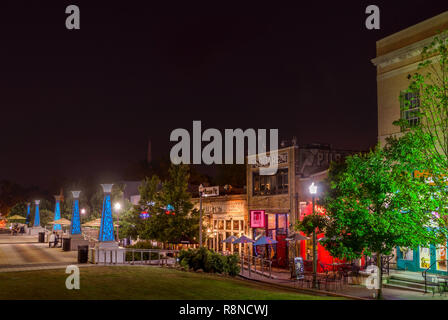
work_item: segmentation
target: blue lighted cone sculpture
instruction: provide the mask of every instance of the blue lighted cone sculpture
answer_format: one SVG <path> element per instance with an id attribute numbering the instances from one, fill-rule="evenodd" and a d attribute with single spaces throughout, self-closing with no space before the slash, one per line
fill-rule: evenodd
<path id="1" fill-rule="evenodd" d="M 26 225 L 29 225 L 30 219 L 30 211 L 31 203 L 28 202 L 27 205 L 27 210 L 26 221 Z"/>
<path id="2" fill-rule="evenodd" d="M 55 209 L 54 221 L 61 219 L 60 203 L 61 197 L 62 196 L 56 195 L 55 198 L 56 202 Z M 53 231 L 58 231 L 62 229 L 60 224 L 54 224 L 53 227 Z"/>
<path id="3" fill-rule="evenodd" d="M 73 197 L 73 210 L 70 228 L 70 234 L 73 235 L 80 235 L 81 233 L 80 210 L 79 212 L 79 195 L 81 191 L 72 191 Z"/>
<path id="4" fill-rule="evenodd" d="M 103 188 L 104 194 L 103 206 L 101 219 L 101 223 L 99 235 L 99 241 L 101 242 L 114 241 L 114 233 L 112 213 L 111 202 L 111 193 L 113 184 L 100 184 Z"/>
<path id="5" fill-rule="evenodd" d="M 40 200 L 35 200 L 35 206 L 36 204 L 35 210 L 35 214 L 33 227 L 39 227 L 40 225 L 40 219 L 39 208 Z"/>

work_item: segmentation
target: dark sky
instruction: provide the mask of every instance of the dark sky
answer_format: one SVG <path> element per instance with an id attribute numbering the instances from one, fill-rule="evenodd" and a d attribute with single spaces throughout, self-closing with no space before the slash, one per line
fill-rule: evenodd
<path id="1" fill-rule="evenodd" d="M 203 128 L 278 128 L 281 137 L 288 138 L 296 135 L 300 144 L 315 142 L 328 143 L 338 148 L 366 149 L 375 144 L 377 133 L 376 80 L 375 69 L 369 60 L 375 56 L 375 41 L 383 37 L 448 10 L 446 1 L 296 1 L 289 3 L 274 2 L 174 1 L 7 1 L 2 0 L 0 6 L 0 102 L 1 110 L 0 133 L 0 179 L 10 179 L 23 184 L 44 186 L 57 177 L 118 175 L 131 163 L 145 158 L 148 137 L 152 139 L 154 157 L 168 155 L 171 144 L 168 137 L 174 128 L 191 129 L 193 120 L 202 120 Z M 70 4 L 79 5 L 81 13 L 81 30 L 74 31 L 65 29 L 65 7 Z M 365 7 L 370 4 L 379 5 L 381 12 L 381 29 L 372 31 L 365 28 Z"/>

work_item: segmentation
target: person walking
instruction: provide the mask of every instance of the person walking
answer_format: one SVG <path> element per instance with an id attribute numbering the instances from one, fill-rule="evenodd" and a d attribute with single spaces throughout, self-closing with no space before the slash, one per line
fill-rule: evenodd
<path id="1" fill-rule="evenodd" d="M 49 241 L 49 247 L 51 247 L 51 243 L 55 244 L 52 246 L 55 247 L 56 243 L 56 236 L 54 231 L 50 236 Z"/>

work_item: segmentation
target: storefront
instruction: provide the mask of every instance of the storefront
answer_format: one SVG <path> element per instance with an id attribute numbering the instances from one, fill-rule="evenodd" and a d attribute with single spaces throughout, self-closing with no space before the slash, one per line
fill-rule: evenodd
<path id="1" fill-rule="evenodd" d="M 259 246 L 255 246 L 253 249 L 253 253 L 255 256 L 267 258 L 273 261 L 273 266 L 283 267 L 287 267 L 289 259 L 288 254 L 288 248 L 286 239 L 289 229 L 289 215 L 286 213 L 267 213 L 262 210 L 251 210 L 250 216 L 252 235 L 251 234 L 252 239 L 257 240 L 263 236 L 266 236 L 278 242 L 276 244 Z"/>
<path id="2" fill-rule="evenodd" d="M 420 246 L 413 249 L 405 247 L 398 247 L 395 249 L 396 253 L 396 259 L 397 269 L 421 272 L 427 270 L 428 273 L 443 274 L 447 274 L 448 272 L 447 266 L 446 243 L 443 245 L 436 245 L 438 246 L 431 245 L 424 247 Z M 427 170 L 420 171 L 415 169 L 414 173 L 414 177 L 419 178 L 424 177 L 429 185 L 434 185 L 433 179 Z"/>
<path id="3" fill-rule="evenodd" d="M 247 230 L 247 218 L 246 214 L 247 210 L 247 202 L 245 193 L 240 195 L 228 195 L 203 198 L 202 203 L 203 208 L 204 226 L 206 227 L 207 235 L 207 247 L 218 252 L 233 253 L 241 253 L 242 247 L 241 245 L 235 245 L 228 243 L 223 243 L 224 240 L 231 236 L 239 237 L 246 234 Z M 199 209 L 199 199 L 192 199 L 196 209 Z"/>
<path id="4" fill-rule="evenodd" d="M 441 274 L 448 274 L 447 264 L 446 245 L 435 246 L 431 245 L 427 247 L 420 247 L 413 249 L 402 247 L 396 247 L 397 259 L 397 269 L 402 270 L 414 271 L 421 272 L 426 270 L 430 273 Z"/>
<path id="5" fill-rule="evenodd" d="M 331 162 L 343 160 L 350 151 L 332 150 L 329 146 L 313 145 L 300 148 L 294 145 L 279 149 L 276 154 L 266 154 L 272 163 L 277 163 L 278 171 L 272 175 L 261 175 L 260 170 L 264 165 L 254 160 L 254 156 L 248 157 L 247 176 L 247 197 L 250 222 L 249 236 L 255 241 L 264 235 L 278 242 L 274 244 L 253 249 L 255 255 L 263 255 L 272 260 L 274 266 L 288 268 L 289 261 L 300 254 L 306 261 L 306 252 L 312 252 L 312 241 L 301 241 L 297 244 L 287 240 L 289 234 L 295 231 L 294 227 L 297 222 L 305 214 L 305 210 L 311 200 L 308 188 L 312 181 L 326 178 L 327 171 Z M 323 263 L 330 263 L 334 261 L 323 247 L 318 244 L 319 258 Z"/>
<path id="6" fill-rule="evenodd" d="M 322 239 L 325 235 L 322 233 L 316 235 L 317 240 L 318 273 L 322 271 L 321 264 L 326 265 L 334 264 L 343 262 L 343 261 L 333 257 L 330 254 L 320 243 L 319 239 Z M 298 251 L 298 256 L 302 257 L 304 261 L 309 261 L 308 265 L 312 264 L 313 256 L 313 241 L 311 236 L 309 240 L 304 240 L 298 241 Z M 303 219 L 303 217 L 313 214 L 312 203 L 301 203 L 300 219 Z M 316 205 L 315 210 L 315 214 L 319 214 L 324 215 L 326 211 L 321 207 Z M 302 232 L 301 234 L 305 236 Z"/>

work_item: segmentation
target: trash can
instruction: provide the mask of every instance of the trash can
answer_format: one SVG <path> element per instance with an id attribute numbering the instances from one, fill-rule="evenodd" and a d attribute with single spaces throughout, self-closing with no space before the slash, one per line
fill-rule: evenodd
<path id="1" fill-rule="evenodd" d="M 87 263 L 88 261 L 88 254 L 89 246 L 87 245 L 82 245 L 78 246 L 78 263 Z"/>
<path id="2" fill-rule="evenodd" d="M 71 242 L 71 238 L 63 238 L 62 241 L 63 239 L 62 246 L 62 250 L 65 251 L 70 251 Z"/>
<path id="3" fill-rule="evenodd" d="M 43 243 L 45 242 L 45 232 L 39 232 L 38 235 L 38 242 Z"/>

